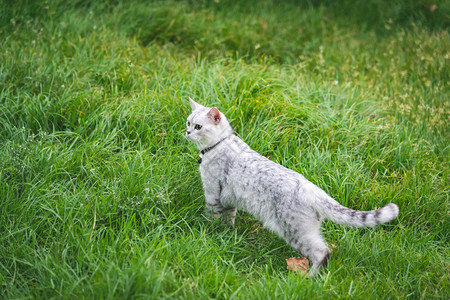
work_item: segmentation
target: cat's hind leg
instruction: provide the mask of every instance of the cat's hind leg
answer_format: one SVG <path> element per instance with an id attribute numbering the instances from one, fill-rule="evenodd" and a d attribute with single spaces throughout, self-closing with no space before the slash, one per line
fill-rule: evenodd
<path id="1" fill-rule="evenodd" d="M 322 241 L 320 243 L 316 242 L 312 248 L 311 252 L 308 256 L 312 263 L 312 265 L 309 271 L 310 275 L 315 275 L 322 267 L 326 267 L 331 252 L 324 242 L 320 236 L 316 237 Z"/>
<path id="2" fill-rule="evenodd" d="M 296 250 L 310 259 L 312 265 L 309 271 L 309 275 L 314 275 L 318 272 L 321 267 L 326 266 L 329 257 L 331 252 L 330 251 L 320 234 L 320 221 L 315 220 L 310 222 L 301 223 L 297 223 L 295 227 L 292 227 L 290 234 L 288 234 L 288 243 Z"/>

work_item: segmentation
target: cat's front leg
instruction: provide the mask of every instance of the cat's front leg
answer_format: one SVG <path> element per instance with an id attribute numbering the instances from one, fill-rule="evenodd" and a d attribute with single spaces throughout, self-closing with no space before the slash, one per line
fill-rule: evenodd
<path id="1" fill-rule="evenodd" d="M 218 194 L 213 193 L 209 192 L 210 193 L 205 193 L 206 207 L 205 211 L 207 215 L 212 216 L 216 219 L 219 218 L 225 223 L 231 226 L 234 226 L 236 213 L 236 208 L 232 207 L 224 207 L 221 203 Z"/>
<path id="2" fill-rule="evenodd" d="M 236 208 L 234 207 L 225 207 L 224 209 L 223 207 L 222 220 L 222 221 L 232 227 L 234 227 L 236 214 Z"/>
<path id="3" fill-rule="evenodd" d="M 224 208 L 220 202 L 219 195 L 215 193 L 211 192 L 205 192 L 205 211 L 206 215 L 211 216 L 212 216 L 216 219 L 221 217 Z"/>

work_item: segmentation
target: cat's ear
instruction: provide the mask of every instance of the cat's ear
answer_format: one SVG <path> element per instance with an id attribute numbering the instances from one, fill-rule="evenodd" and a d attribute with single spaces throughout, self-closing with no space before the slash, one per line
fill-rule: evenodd
<path id="1" fill-rule="evenodd" d="M 197 103 L 189 97 L 188 96 L 192 110 L 194 111 L 199 108 L 203 107 L 203 106 Z"/>
<path id="2" fill-rule="evenodd" d="M 220 123 L 221 119 L 220 113 L 218 109 L 214 107 L 209 111 L 207 115 L 210 120 L 216 125 Z"/>

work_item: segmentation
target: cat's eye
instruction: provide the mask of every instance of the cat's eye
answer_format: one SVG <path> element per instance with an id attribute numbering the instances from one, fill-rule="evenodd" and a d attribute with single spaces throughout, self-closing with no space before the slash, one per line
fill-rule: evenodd
<path id="1" fill-rule="evenodd" d="M 191 124 L 188 120 L 187 122 L 187 126 L 190 126 Z"/>
<path id="2" fill-rule="evenodd" d="M 194 128 L 197 130 L 200 130 L 202 127 L 202 125 L 196 124 Z"/>

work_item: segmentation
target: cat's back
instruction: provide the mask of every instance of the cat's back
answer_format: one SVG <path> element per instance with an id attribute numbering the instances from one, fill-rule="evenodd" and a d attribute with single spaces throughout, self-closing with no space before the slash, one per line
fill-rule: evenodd
<path id="1" fill-rule="evenodd" d="M 292 189 L 294 186 L 298 186 L 300 182 L 306 180 L 304 176 L 298 173 L 272 161 L 250 148 L 247 144 L 237 137 L 233 141 L 234 147 L 232 144 L 229 151 L 227 152 L 230 160 L 230 168 L 229 175 L 233 176 L 234 182 L 239 185 L 244 185 L 248 188 L 253 186 L 263 188 L 277 189 L 282 188 Z M 238 149 L 242 151 L 235 151 Z"/>
<path id="2" fill-rule="evenodd" d="M 274 220 L 274 212 L 286 211 L 286 207 L 298 207 L 303 200 L 297 196 L 306 187 L 310 185 L 309 181 L 305 179 L 303 175 L 282 166 L 272 161 L 246 146 L 242 146 L 243 141 L 236 141 L 236 146 L 241 145 L 243 150 L 237 154 L 234 150 L 229 149 L 224 154 L 227 158 L 228 166 L 225 173 L 223 184 L 223 204 L 233 206 L 245 210 L 264 222 L 266 226 L 279 233 L 279 229 Z"/>

